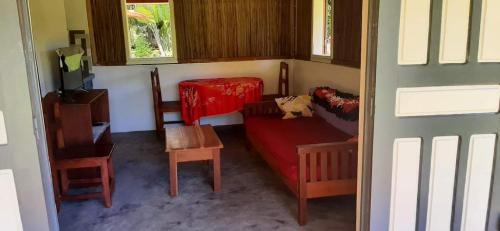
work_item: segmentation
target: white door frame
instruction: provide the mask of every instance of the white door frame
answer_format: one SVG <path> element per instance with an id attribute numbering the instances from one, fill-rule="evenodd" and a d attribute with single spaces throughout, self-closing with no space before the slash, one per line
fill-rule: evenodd
<path id="1" fill-rule="evenodd" d="M 360 107 L 359 126 L 358 161 L 356 205 L 356 231 L 370 230 L 370 225 L 371 190 L 372 162 L 373 136 L 374 112 L 376 71 L 377 49 L 379 0 L 363 0 L 362 13 L 361 50 L 360 83 Z"/>
<path id="2" fill-rule="evenodd" d="M 36 59 L 31 26 L 31 17 L 30 17 L 28 0 L 17 0 L 19 18 L 22 41 L 26 64 L 26 68 L 28 79 L 29 92 L 31 100 L 32 115 L 39 159 L 46 206 L 50 230 L 59 231 L 59 226 L 53 188 L 52 175 L 48 155 L 43 114 L 41 103 L 41 97 L 40 84 L 37 64 Z"/>

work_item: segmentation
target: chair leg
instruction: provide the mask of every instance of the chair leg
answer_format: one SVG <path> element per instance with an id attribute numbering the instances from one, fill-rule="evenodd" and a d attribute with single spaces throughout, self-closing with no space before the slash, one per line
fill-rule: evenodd
<path id="1" fill-rule="evenodd" d="M 61 195 L 60 182 L 58 174 L 58 171 L 54 169 L 52 173 L 53 188 L 55 196 L 55 200 L 57 212 L 61 211 L 60 210 L 61 202 Z"/>
<path id="2" fill-rule="evenodd" d="M 307 198 L 298 198 L 298 219 L 299 225 L 303 226 L 304 225 L 307 223 Z"/>
<path id="3" fill-rule="evenodd" d="M 106 208 L 110 208 L 112 205 L 110 187 L 110 180 L 109 173 L 108 162 L 107 160 L 103 160 L 101 164 L 100 168 L 102 187 L 102 195 L 104 200 L 104 204 Z"/>
<path id="4" fill-rule="evenodd" d="M 60 169 L 59 172 L 60 172 L 61 180 L 61 193 L 64 197 L 64 195 L 68 195 L 69 187 L 69 181 L 67 171 L 66 169 Z"/>
<path id="5" fill-rule="evenodd" d="M 161 138 L 163 123 L 163 113 L 158 112 L 159 110 L 160 109 L 155 106 L 155 120 L 156 134 L 158 138 Z"/>
<path id="6" fill-rule="evenodd" d="M 108 170 L 111 186 L 111 195 L 113 195 L 115 190 L 115 184 L 116 180 L 115 179 L 114 166 L 113 168 L 112 158 L 109 158 L 108 161 Z"/>

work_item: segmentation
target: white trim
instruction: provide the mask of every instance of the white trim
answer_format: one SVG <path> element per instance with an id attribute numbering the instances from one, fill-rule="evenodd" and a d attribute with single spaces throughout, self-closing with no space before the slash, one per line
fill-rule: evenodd
<path id="1" fill-rule="evenodd" d="M 427 220 L 426 231 L 443 231 L 450 230 L 453 205 L 453 197 L 455 180 L 456 164 L 458 148 L 459 138 L 458 136 L 442 136 L 438 137 L 434 137 L 432 143 L 432 150 L 428 201 Z"/>
<path id="2" fill-rule="evenodd" d="M 324 0 L 312 0 L 311 19 L 311 55 L 310 57 L 311 61 L 317 62 L 328 63 L 332 63 L 334 47 L 333 32 L 334 20 L 333 14 L 334 9 L 333 4 L 331 8 L 332 10 L 331 14 L 332 16 L 332 20 L 331 24 L 332 28 L 332 39 L 330 49 L 330 55 L 325 55 L 315 54 L 314 47 L 315 49 L 315 40 L 318 38 L 315 38 L 315 27 L 314 29 L 315 23 L 315 1 L 322 1 L 323 3 L 321 12 L 325 13 L 326 9 L 326 1 Z M 325 25 L 323 23 L 321 29 L 321 34 L 323 34 Z M 320 40 L 322 44 L 324 43 L 323 36 L 321 35 L 319 40 Z M 322 20 L 322 22 L 326 23 L 327 22 Z"/>
<path id="3" fill-rule="evenodd" d="M 326 63 L 331 64 L 332 62 L 332 57 L 330 56 L 311 55 L 311 61 L 316 62 Z"/>
<path id="4" fill-rule="evenodd" d="M 469 27 L 470 11 L 470 0 L 444 0 L 443 3 L 441 23 L 441 30 L 440 47 L 439 62 L 443 64 L 450 63 L 466 63 L 467 59 Z"/>
<path id="5" fill-rule="evenodd" d="M 462 215 L 461 231 L 466 231 L 485 230 L 488 212 L 488 208 L 490 193 L 496 138 L 496 134 L 480 134 L 478 135 L 472 135 L 470 139 L 467 166 L 467 172 L 466 176 Z"/>
<path id="6" fill-rule="evenodd" d="M 500 85 L 468 85 L 466 86 L 450 86 L 428 87 L 398 88 L 396 94 L 395 114 L 397 117 L 420 116 L 443 115 L 465 114 L 486 113 L 495 113 L 499 111 L 500 107 Z"/>
<path id="7" fill-rule="evenodd" d="M 426 64 L 428 59 L 429 28 L 430 26 L 430 16 L 431 0 L 401 0 L 401 6 L 399 35 L 398 58 L 398 65 L 411 65 Z"/>
<path id="8" fill-rule="evenodd" d="M 478 51 L 478 62 L 500 62 L 500 32 L 499 28 L 500 22 L 500 0 L 482 0 L 482 10 L 480 31 L 480 35 Z"/>
<path id="9" fill-rule="evenodd" d="M 168 2 L 170 6 L 170 10 L 172 34 L 173 56 L 171 57 L 146 58 L 130 58 L 130 51 L 129 46 L 130 42 L 129 31 L 129 26 L 127 17 L 126 0 L 121 0 L 122 16 L 124 34 L 125 40 L 126 62 L 127 65 L 150 64 L 159 64 L 178 63 L 177 54 L 176 34 L 175 25 L 174 4 L 174 0 L 169 0 Z"/>
<path id="10" fill-rule="evenodd" d="M 3 170 L 0 170 L 0 203 L 1 207 L 0 212 L 0 222 L 2 230 L 17 231 L 22 231 L 23 229 L 21 220 L 19 207 L 13 173 L 11 169 L 7 169 Z"/>
<path id="11" fill-rule="evenodd" d="M 6 130 L 4 116 L 2 111 L 0 109 L 0 145 L 6 145 L 8 142 Z"/>
<path id="12" fill-rule="evenodd" d="M 399 138 L 394 140 L 393 149 L 393 155 L 391 189 L 391 199 L 390 216 L 389 231 L 414 230 L 416 226 L 417 205 L 420 161 L 421 151 L 421 138 Z"/>

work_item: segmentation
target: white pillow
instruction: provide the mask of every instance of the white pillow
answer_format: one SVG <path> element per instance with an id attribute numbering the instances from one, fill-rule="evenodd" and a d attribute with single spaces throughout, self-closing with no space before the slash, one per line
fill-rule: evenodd
<path id="1" fill-rule="evenodd" d="M 302 117 L 312 117 L 313 113 L 312 112 L 311 96 L 305 95 L 301 95 L 299 96 L 291 96 L 280 98 L 276 98 L 275 100 L 278 106 L 284 113 L 283 119 L 290 119 Z"/>

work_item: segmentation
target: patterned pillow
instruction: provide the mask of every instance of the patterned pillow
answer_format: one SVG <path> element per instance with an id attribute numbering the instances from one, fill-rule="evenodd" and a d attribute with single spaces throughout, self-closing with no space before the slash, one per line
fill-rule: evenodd
<path id="1" fill-rule="evenodd" d="M 276 98 L 275 100 L 278 106 L 284 113 L 283 119 L 290 119 L 302 117 L 312 117 L 312 111 L 311 96 L 305 95 L 298 96 L 291 96 L 280 98 Z"/>

